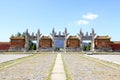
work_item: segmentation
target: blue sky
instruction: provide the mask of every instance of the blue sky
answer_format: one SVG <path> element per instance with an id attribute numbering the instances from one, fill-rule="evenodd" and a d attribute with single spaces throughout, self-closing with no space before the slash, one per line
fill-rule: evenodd
<path id="1" fill-rule="evenodd" d="M 110 40 L 116 41 L 120 41 L 120 35 L 119 37 L 120 29 L 120 0 L 0 0 L 0 42 L 9 41 L 9 39 L 12 34 L 16 34 L 18 32 L 24 32 L 28 27 L 28 29 L 30 33 L 34 32 L 36 33 L 39 28 L 41 32 L 44 35 L 48 35 L 50 34 L 53 27 L 55 28 L 56 32 L 61 31 L 63 31 L 65 27 L 67 28 L 70 35 L 76 35 L 80 30 L 82 27 L 83 32 L 91 32 L 91 28 L 95 28 L 94 29 L 97 35 L 103 35 L 101 36 L 108 35 L 113 39 Z"/>

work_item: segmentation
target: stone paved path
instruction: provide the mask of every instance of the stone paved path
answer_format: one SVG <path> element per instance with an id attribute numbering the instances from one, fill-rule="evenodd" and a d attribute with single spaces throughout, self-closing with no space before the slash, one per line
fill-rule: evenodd
<path id="1" fill-rule="evenodd" d="M 21 63 L 11 67 L 4 69 L 0 71 L 0 80 L 45 80 L 48 76 L 50 72 L 50 68 L 51 69 L 53 64 L 56 57 L 56 55 L 54 54 L 40 54 L 40 56 L 29 60 L 27 60 Z"/>
<path id="2" fill-rule="evenodd" d="M 96 58 L 107 61 L 112 62 L 118 64 L 120 64 L 120 55 L 85 55 L 87 56 Z"/>
<path id="3" fill-rule="evenodd" d="M 32 55 L 30 54 L 0 54 L 0 63 L 4 62 L 15 59 L 27 56 Z"/>
<path id="4" fill-rule="evenodd" d="M 52 73 L 51 78 L 51 80 L 66 80 L 66 77 L 64 69 L 63 62 L 61 56 L 61 55 L 62 54 L 58 53 L 55 63 Z"/>
<path id="5" fill-rule="evenodd" d="M 116 70 L 112 68 L 96 62 L 83 57 L 85 55 L 75 54 L 62 54 L 63 58 L 64 61 L 67 69 L 68 73 L 70 76 L 72 80 L 120 80 L 120 71 L 118 70 Z"/>

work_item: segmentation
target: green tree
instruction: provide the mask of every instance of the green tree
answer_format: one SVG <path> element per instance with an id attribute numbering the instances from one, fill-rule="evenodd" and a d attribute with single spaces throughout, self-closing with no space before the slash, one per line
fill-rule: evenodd
<path id="1" fill-rule="evenodd" d="M 23 32 L 21 36 L 25 38 L 25 32 Z"/>
<path id="2" fill-rule="evenodd" d="M 83 45 L 83 51 L 86 51 L 86 47 L 87 46 Z"/>
<path id="3" fill-rule="evenodd" d="M 36 44 L 34 43 L 30 40 L 29 43 L 29 50 L 36 50 Z"/>
<path id="4" fill-rule="evenodd" d="M 36 50 L 36 45 L 37 44 L 33 43 L 32 48 L 32 50 Z"/>
<path id="5" fill-rule="evenodd" d="M 29 50 L 32 50 L 33 42 L 31 41 L 29 41 Z"/>
<path id="6" fill-rule="evenodd" d="M 11 36 L 12 37 L 14 37 L 13 33 Z"/>
<path id="7" fill-rule="evenodd" d="M 21 33 L 19 31 L 16 36 L 19 37 L 21 36 Z"/>
<path id="8" fill-rule="evenodd" d="M 89 44 L 87 45 L 86 50 L 90 50 L 91 47 L 91 43 L 87 43 Z"/>

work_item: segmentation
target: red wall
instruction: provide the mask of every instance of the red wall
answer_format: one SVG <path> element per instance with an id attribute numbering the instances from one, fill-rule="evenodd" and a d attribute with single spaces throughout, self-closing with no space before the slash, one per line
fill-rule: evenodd
<path id="1" fill-rule="evenodd" d="M 10 43 L 0 43 L 0 50 L 3 51 L 8 51 L 10 47 Z"/>
<path id="2" fill-rule="evenodd" d="M 67 47 L 69 47 L 76 48 L 80 46 L 80 42 L 79 39 L 68 39 L 67 42 Z"/>
<path id="3" fill-rule="evenodd" d="M 111 47 L 113 51 L 120 51 L 120 44 L 110 44 Z"/>
<path id="4" fill-rule="evenodd" d="M 11 39 L 11 47 L 21 47 L 19 48 L 24 47 L 25 43 L 25 39 Z"/>
<path id="5" fill-rule="evenodd" d="M 52 40 L 50 39 L 41 39 L 39 43 L 40 47 L 44 48 L 51 47 L 52 47 Z"/>

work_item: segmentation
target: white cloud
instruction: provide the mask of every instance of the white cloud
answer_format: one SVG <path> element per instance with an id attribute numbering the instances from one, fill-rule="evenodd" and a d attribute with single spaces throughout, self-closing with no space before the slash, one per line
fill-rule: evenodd
<path id="1" fill-rule="evenodd" d="M 83 19 L 93 20 L 97 18 L 99 16 L 96 14 L 89 13 L 87 14 L 82 16 Z"/>
<path id="2" fill-rule="evenodd" d="M 72 23 L 67 24 L 67 26 L 71 26 L 75 25 L 79 26 L 82 25 L 86 25 L 90 23 L 90 21 L 95 19 L 98 18 L 98 14 L 88 13 L 83 15 L 80 17 L 82 18 Z"/>
<path id="3" fill-rule="evenodd" d="M 77 25 L 85 25 L 89 23 L 87 20 L 79 20 L 78 22 L 77 20 Z"/>

